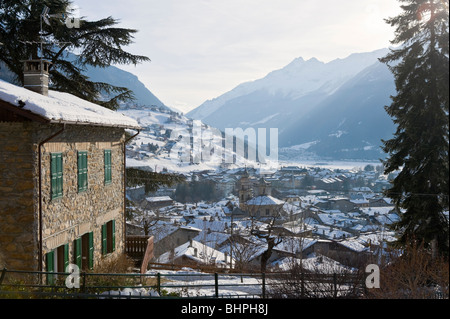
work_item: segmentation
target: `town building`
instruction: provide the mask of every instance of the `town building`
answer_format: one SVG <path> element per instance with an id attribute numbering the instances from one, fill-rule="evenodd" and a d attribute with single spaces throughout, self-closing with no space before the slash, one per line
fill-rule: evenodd
<path id="1" fill-rule="evenodd" d="M 125 159 L 126 129 L 141 129 L 135 120 L 113 111 L 66 93 L 48 90 L 48 62 L 41 60 L 24 61 L 26 89 L 0 80 L 0 266 L 15 270 L 31 270 L 65 272 L 69 263 L 77 264 L 81 269 L 88 269 L 124 252 L 125 233 Z"/>

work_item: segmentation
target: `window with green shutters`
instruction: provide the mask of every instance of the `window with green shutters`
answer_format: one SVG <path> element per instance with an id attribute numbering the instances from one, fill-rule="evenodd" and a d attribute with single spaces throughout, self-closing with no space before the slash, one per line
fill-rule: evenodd
<path id="1" fill-rule="evenodd" d="M 50 273 L 55 272 L 55 252 L 53 251 L 51 251 L 46 254 L 46 271 Z M 47 274 L 47 284 L 49 285 L 53 285 L 55 282 L 55 275 L 49 274 Z"/>
<path id="2" fill-rule="evenodd" d="M 93 232 L 90 232 L 75 240 L 74 243 L 74 262 L 81 270 L 93 269 L 94 263 L 94 249 L 93 236 Z"/>
<path id="3" fill-rule="evenodd" d="M 79 151 L 78 154 L 78 191 L 81 192 L 86 191 L 88 187 L 88 165 L 87 152 L 85 151 Z"/>
<path id="4" fill-rule="evenodd" d="M 113 220 L 103 225 L 102 226 L 102 254 L 105 255 L 111 253 L 115 251 L 115 220 Z"/>
<path id="5" fill-rule="evenodd" d="M 112 182 L 112 177 L 111 158 L 111 150 L 104 150 L 104 170 L 105 184 L 108 184 Z"/>
<path id="6" fill-rule="evenodd" d="M 89 248 L 88 255 L 88 266 L 91 271 L 94 267 L 94 249 L 93 232 L 90 232 L 88 235 L 88 250 Z"/>
<path id="7" fill-rule="evenodd" d="M 51 198 L 54 199 L 61 198 L 63 195 L 63 170 L 62 153 L 51 153 Z"/>
<path id="8" fill-rule="evenodd" d="M 80 268 L 78 269 L 82 269 L 82 238 L 77 238 L 79 239 L 74 240 L 74 263 Z"/>
<path id="9" fill-rule="evenodd" d="M 69 244 L 65 244 L 63 249 L 64 255 L 63 263 L 63 267 L 62 271 L 65 272 L 67 271 L 67 267 L 68 267 L 70 262 L 69 261 Z"/>
<path id="10" fill-rule="evenodd" d="M 57 273 L 62 273 L 66 272 L 67 266 L 69 266 L 69 243 L 64 245 L 60 246 L 46 254 L 46 262 L 47 272 L 52 273 L 52 272 Z M 51 285 L 55 284 L 57 278 L 57 274 L 47 274 L 47 284 Z"/>

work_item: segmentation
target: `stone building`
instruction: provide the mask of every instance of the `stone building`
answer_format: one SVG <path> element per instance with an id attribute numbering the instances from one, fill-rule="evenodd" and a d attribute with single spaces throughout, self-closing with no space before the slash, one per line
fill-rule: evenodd
<path id="1" fill-rule="evenodd" d="M 141 129 L 136 121 L 123 115 L 65 93 L 43 90 L 35 92 L 0 80 L 0 267 L 17 270 L 38 270 L 64 272 L 69 263 L 77 264 L 81 269 L 87 269 L 124 252 L 125 228 L 125 185 L 124 181 L 125 159 L 124 152 L 126 140 L 125 129 Z"/>
<path id="2" fill-rule="evenodd" d="M 252 217 L 261 218 L 278 217 L 284 214 L 283 205 L 286 203 L 272 196 L 271 183 L 262 178 L 255 184 L 249 179 L 249 175 L 246 170 L 238 185 L 240 205 L 239 209 Z"/>

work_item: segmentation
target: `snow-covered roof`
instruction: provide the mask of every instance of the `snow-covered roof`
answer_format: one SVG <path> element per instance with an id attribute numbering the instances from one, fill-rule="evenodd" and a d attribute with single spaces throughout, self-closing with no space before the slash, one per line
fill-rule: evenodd
<path id="1" fill-rule="evenodd" d="M 48 96 L 37 93 L 22 87 L 17 86 L 4 81 L 0 79 L 0 99 L 23 110 L 28 111 L 45 119 L 52 123 L 59 123 L 102 126 L 119 127 L 133 129 L 139 129 L 140 127 L 137 121 L 120 113 L 111 110 L 101 106 L 87 101 L 70 94 L 66 93 L 49 90 Z M 18 106 L 23 104 L 23 107 Z"/>
<path id="2" fill-rule="evenodd" d="M 346 266 L 336 261 L 325 256 L 313 254 L 309 257 L 301 260 L 296 258 L 288 257 L 284 257 L 271 264 L 274 266 L 278 266 L 281 270 L 289 271 L 294 265 L 302 265 L 303 268 L 311 272 L 318 273 L 328 274 L 337 273 L 343 273 L 352 272 L 356 270 Z"/>
<path id="3" fill-rule="evenodd" d="M 167 196 L 156 196 L 154 197 L 146 197 L 146 200 L 149 202 L 158 202 L 173 201 L 173 199 L 171 197 Z"/>
<path id="4" fill-rule="evenodd" d="M 246 202 L 247 205 L 256 205 L 260 206 L 269 205 L 280 205 L 284 204 L 284 202 L 275 198 L 271 196 L 260 196 L 253 198 Z"/>
<path id="5" fill-rule="evenodd" d="M 175 259 L 179 258 L 183 256 L 197 262 L 202 263 L 214 263 L 219 264 L 225 262 L 225 254 L 199 242 L 194 240 L 193 240 L 175 248 L 172 256 L 170 251 L 165 253 L 158 258 L 158 262 L 163 263 L 170 263 L 172 258 Z M 228 263 L 230 259 L 228 256 Z"/>

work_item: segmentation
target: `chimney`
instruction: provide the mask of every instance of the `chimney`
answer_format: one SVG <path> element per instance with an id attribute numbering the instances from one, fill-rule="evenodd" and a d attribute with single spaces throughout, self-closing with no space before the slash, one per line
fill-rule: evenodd
<path id="1" fill-rule="evenodd" d="M 50 62 L 42 59 L 31 59 L 22 61 L 24 64 L 24 87 L 32 91 L 39 93 L 43 95 L 48 96 L 49 75 L 49 70 Z"/>

